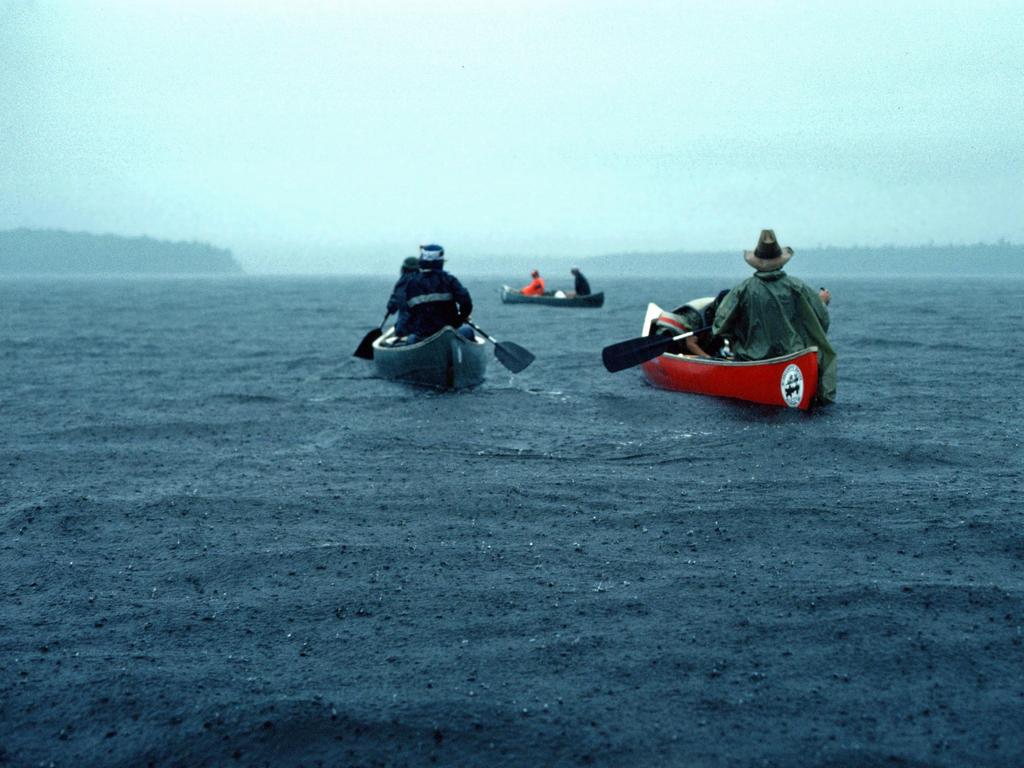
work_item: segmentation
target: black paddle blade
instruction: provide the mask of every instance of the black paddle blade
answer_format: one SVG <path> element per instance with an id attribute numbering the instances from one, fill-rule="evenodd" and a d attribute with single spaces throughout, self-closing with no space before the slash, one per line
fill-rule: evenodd
<path id="1" fill-rule="evenodd" d="M 655 358 L 666 352 L 673 342 L 673 336 L 655 336 L 631 339 L 607 346 L 602 351 L 602 360 L 608 372 L 617 372 Z"/>
<path id="2" fill-rule="evenodd" d="M 375 328 L 366 334 L 353 354 L 355 357 L 368 360 L 373 360 L 373 344 L 382 334 L 381 328 Z"/>
<path id="3" fill-rule="evenodd" d="M 534 361 L 535 357 L 532 353 L 517 344 L 509 342 L 501 342 L 495 344 L 495 355 L 499 362 L 514 373 L 518 373 L 525 369 Z"/>

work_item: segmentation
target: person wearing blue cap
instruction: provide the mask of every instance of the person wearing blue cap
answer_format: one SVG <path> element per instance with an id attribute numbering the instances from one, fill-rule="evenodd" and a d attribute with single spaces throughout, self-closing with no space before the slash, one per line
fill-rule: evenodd
<path id="1" fill-rule="evenodd" d="M 472 311 L 472 301 L 468 291 L 457 278 L 444 270 L 444 249 L 439 244 L 420 245 L 419 272 L 413 275 L 405 286 L 405 297 L 409 315 L 406 330 L 406 343 L 410 344 L 429 337 L 446 326 L 450 326 L 469 338 L 474 338 L 473 330 L 466 323 Z"/>

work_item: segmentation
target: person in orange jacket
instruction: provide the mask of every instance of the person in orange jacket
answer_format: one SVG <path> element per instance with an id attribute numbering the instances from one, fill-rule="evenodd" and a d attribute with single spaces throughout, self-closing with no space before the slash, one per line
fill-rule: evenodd
<path id="1" fill-rule="evenodd" d="M 540 275 L 539 271 L 533 269 L 531 276 L 533 279 L 531 283 L 520 290 L 523 295 L 528 295 L 532 296 L 537 295 L 543 295 L 545 292 L 545 285 L 543 280 Z"/>

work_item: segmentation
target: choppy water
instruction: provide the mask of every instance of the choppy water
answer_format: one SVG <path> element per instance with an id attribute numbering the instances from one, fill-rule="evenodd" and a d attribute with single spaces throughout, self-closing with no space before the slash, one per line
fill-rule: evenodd
<path id="1" fill-rule="evenodd" d="M 383 738 L 406 745 L 405 759 L 472 763 L 497 748 L 508 762 L 678 761 L 727 765 L 714 743 L 742 729 L 737 755 L 791 765 L 828 736 L 841 744 L 811 763 L 899 760 L 933 765 L 998 764 L 1019 741 L 1020 627 L 1024 592 L 1020 501 L 1024 280 L 832 281 L 832 339 L 839 355 L 839 403 L 809 414 L 655 390 L 635 370 L 609 375 L 600 364 L 601 346 L 637 335 L 648 299 L 667 307 L 725 286 L 698 280 L 616 280 L 601 311 L 500 305 L 497 281 L 467 279 L 480 327 L 537 354 L 530 369 L 513 377 L 493 359 L 486 384 L 468 393 L 436 393 L 374 378 L 372 366 L 350 354 L 381 316 L 392 280 L 247 278 L 214 281 L 0 281 L 0 511 L 6 539 L 0 550 L 8 584 L 3 650 L 13 661 L 0 676 L 0 717 L 20 735 L 6 746 L 14 763 L 171 760 L 180 748 L 193 764 L 224 762 L 228 742 L 249 755 L 368 760 Z M 348 714 L 348 759 L 314 722 L 333 707 Z M 298 727 L 289 752 L 274 753 L 259 723 Z M 685 670 L 672 678 L 635 670 L 649 661 Z M 302 712 L 267 714 L 281 700 Z M 922 720 L 922 696 L 939 721 Z M 794 714 L 793 697 L 811 703 Z"/>
<path id="2" fill-rule="evenodd" d="M 189 423 L 201 428 L 247 413 L 284 418 L 298 412 L 353 429 L 369 422 L 386 435 L 390 423 L 380 413 L 402 403 L 405 417 L 428 421 L 421 432 L 402 436 L 421 445 L 442 444 L 449 450 L 494 447 L 497 435 L 515 433 L 514 444 L 539 453 L 565 451 L 581 457 L 614 452 L 624 444 L 641 444 L 656 453 L 691 435 L 715 436 L 715 442 L 742 447 L 741 434 L 778 425 L 792 435 L 829 434 L 838 439 L 971 447 L 981 465 L 1001 460 L 1019 410 L 1024 282 L 914 280 L 835 282 L 831 337 L 840 355 L 839 404 L 811 417 L 707 398 L 661 392 L 645 385 L 638 371 L 607 375 L 599 360 L 602 345 L 637 335 L 647 300 L 667 306 L 719 288 L 709 281 L 617 281 L 603 310 L 564 310 L 500 304 L 494 281 L 466 280 L 476 303 L 475 319 L 490 334 L 528 347 L 539 359 L 528 371 L 513 377 L 493 359 L 486 384 L 473 392 L 445 396 L 374 378 L 372 366 L 349 355 L 364 333 L 378 323 L 390 280 L 243 279 L 200 281 L 0 282 L 0 412 L 8 418 L 8 439 L 54 429 L 159 430 L 161 424 Z M 465 424 L 429 422 L 432 412 Z M 448 432 L 462 435 L 471 445 L 451 444 Z M 731 452 L 741 463 L 742 449 Z"/>

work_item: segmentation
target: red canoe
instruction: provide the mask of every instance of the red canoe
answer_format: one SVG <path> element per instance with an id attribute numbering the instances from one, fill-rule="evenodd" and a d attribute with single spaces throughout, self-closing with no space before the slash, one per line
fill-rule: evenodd
<path id="1" fill-rule="evenodd" d="M 809 408 L 817 390 L 818 378 L 818 362 L 817 347 L 811 347 L 788 355 L 760 361 L 734 361 L 675 354 L 664 354 L 642 364 L 642 368 L 650 383 L 665 389 L 739 399 L 762 404 L 782 406 L 804 410 Z M 651 324 L 662 312 L 661 308 L 651 302 L 648 307 L 643 333 L 649 333 Z"/>

